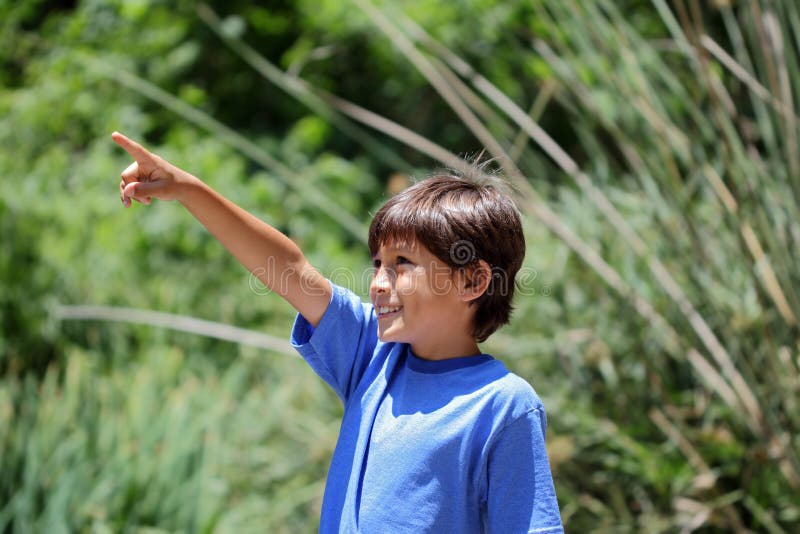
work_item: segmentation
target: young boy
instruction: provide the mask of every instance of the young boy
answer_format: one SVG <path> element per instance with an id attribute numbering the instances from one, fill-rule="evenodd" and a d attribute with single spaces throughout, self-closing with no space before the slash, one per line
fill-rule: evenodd
<path id="1" fill-rule="evenodd" d="M 533 388 L 476 345 L 509 320 L 515 276 L 521 265 L 525 248 L 519 213 L 511 200 L 494 186 L 447 175 L 427 179 L 394 196 L 376 214 L 369 230 L 369 245 L 375 269 L 367 305 L 345 288 L 334 286 L 309 264 L 297 246 L 287 237 L 218 194 L 199 179 L 161 159 L 117 132 L 111 137 L 136 160 L 121 174 L 120 196 L 127 208 L 133 199 L 148 204 L 151 198 L 180 201 L 246 268 L 298 310 L 291 341 L 314 370 L 337 392 L 345 407 L 340 434 L 328 475 L 320 524 L 320 532 L 408 533 L 495 532 L 563 533 L 544 441 L 546 425 L 544 408 Z"/>

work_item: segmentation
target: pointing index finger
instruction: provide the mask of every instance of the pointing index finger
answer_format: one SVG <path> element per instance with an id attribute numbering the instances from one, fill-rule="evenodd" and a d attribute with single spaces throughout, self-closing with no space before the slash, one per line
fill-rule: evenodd
<path id="1" fill-rule="evenodd" d="M 118 132 L 113 132 L 111 137 L 114 141 L 134 158 L 137 162 L 152 161 L 154 158 L 152 154 L 139 144 Z"/>

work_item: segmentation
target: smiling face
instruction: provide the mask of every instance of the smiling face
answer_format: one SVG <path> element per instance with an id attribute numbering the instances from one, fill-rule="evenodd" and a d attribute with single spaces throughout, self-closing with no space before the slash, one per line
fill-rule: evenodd
<path id="1" fill-rule="evenodd" d="M 408 343 L 417 357 L 428 359 L 445 359 L 481 353 L 472 334 L 474 309 L 468 305 L 472 297 L 463 289 L 463 278 L 418 242 L 381 244 L 373 257 L 374 275 L 370 288 L 370 298 L 375 308 L 378 320 L 378 335 L 381 340 Z"/>

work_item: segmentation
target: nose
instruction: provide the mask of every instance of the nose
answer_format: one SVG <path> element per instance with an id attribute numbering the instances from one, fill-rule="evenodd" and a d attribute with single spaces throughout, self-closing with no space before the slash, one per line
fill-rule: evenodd
<path id="1" fill-rule="evenodd" d="M 391 284 L 390 275 L 385 267 L 381 266 L 375 270 L 370 286 L 370 289 L 373 294 L 386 293 L 391 290 Z"/>

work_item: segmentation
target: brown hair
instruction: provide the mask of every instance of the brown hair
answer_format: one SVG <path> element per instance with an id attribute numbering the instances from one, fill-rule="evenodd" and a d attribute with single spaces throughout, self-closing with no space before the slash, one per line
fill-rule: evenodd
<path id="1" fill-rule="evenodd" d="M 381 245 L 391 242 L 416 241 L 422 244 L 449 267 L 467 272 L 478 266 L 479 259 L 485 261 L 491 269 L 490 283 L 484 294 L 469 304 L 478 306 L 474 320 L 473 335 L 480 343 L 510 319 L 515 277 L 521 266 L 525 252 L 525 244 L 519 212 L 511 198 L 503 191 L 501 179 L 491 177 L 480 181 L 448 174 L 437 174 L 413 185 L 390 199 L 375 215 L 370 226 L 368 243 L 371 254 L 375 254 Z"/>

